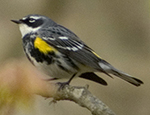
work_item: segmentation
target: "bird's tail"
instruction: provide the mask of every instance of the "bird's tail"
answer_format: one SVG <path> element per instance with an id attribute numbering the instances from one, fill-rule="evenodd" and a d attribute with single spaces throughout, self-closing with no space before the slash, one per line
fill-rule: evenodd
<path id="1" fill-rule="evenodd" d="M 112 74 L 118 77 L 119 77 L 124 80 L 136 86 L 139 86 L 144 83 L 140 80 L 131 76 L 131 75 L 125 73 L 115 68 L 107 62 L 105 60 L 101 60 L 99 63 L 99 65 L 101 68 L 103 73 L 104 73 L 110 76 L 110 74 Z"/>

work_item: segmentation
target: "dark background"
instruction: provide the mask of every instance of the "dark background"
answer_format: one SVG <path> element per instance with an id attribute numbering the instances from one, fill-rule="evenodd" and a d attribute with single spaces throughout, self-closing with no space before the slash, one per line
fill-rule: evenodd
<path id="1" fill-rule="evenodd" d="M 68 28 L 74 32 L 103 58 L 119 69 L 132 75 L 142 80 L 145 84 L 140 87 L 135 87 L 124 81 L 115 77 L 112 79 L 103 74 L 98 74 L 102 77 L 109 83 L 107 87 L 88 81 L 78 78 L 79 79 L 74 79 L 71 85 L 76 85 L 83 86 L 89 83 L 90 87 L 89 90 L 112 109 L 117 115 L 150 115 L 150 81 L 149 77 L 150 63 L 150 23 L 149 19 L 150 9 L 150 4 L 149 0 L 90 0 L 22 0 L 1 0 L 0 3 L 0 62 L 7 61 L 13 58 L 21 58 L 25 56 L 23 52 L 21 36 L 20 32 L 17 26 L 10 21 L 12 19 L 17 19 L 21 18 L 26 15 L 31 14 L 40 14 L 45 15 L 56 21 L 58 23 Z M 48 105 L 51 99 L 46 100 L 42 97 L 36 95 L 36 100 L 31 110 L 28 110 L 20 108 L 16 111 L 15 115 L 70 115 L 90 115 L 91 113 L 87 110 L 83 108 L 72 102 L 66 101 L 62 101 L 55 104 Z"/>

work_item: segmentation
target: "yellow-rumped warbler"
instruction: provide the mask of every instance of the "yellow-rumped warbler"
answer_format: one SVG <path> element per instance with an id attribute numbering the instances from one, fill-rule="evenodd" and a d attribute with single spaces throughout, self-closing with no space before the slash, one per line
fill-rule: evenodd
<path id="1" fill-rule="evenodd" d="M 123 79 L 132 84 L 136 86 L 139 86 L 144 83 L 142 81 L 127 74 L 115 68 L 107 62 L 106 61 L 102 59 L 89 47 L 82 41 L 80 40 L 78 36 L 68 29 L 58 24 L 49 18 L 45 16 L 34 14 L 30 15 L 28 15 L 19 20 L 11 20 L 14 22 L 18 24 L 22 35 L 23 44 L 24 50 L 28 58 L 31 62 L 34 65 L 39 68 L 46 74 L 52 77 L 53 79 L 66 78 L 71 79 L 67 82 L 69 83 L 71 81 L 74 76 L 79 76 L 79 77 L 94 81 L 101 84 L 106 85 L 108 84 L 101 78 L 97 76 L 94 72 L 101 72 L 111 77 L 110 73 L 111 74 L 112 74 Z"/>

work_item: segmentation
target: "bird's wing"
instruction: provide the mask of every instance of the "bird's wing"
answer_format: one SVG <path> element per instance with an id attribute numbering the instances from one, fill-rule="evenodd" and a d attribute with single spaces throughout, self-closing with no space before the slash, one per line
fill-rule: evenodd
<path id="1" fill-rule="evenodd" d="M 90 48 L 74 34 L 74 33 L 62 26 L 55 26 L 57 27 L 52 27 L 41 29 L 38 34 L 40 37 L 41 38 L 51 46 L 52 46 L 60 52 L 65 55 L 66 55 L 72 59 L 76 60 L 78 62 L 82 63 L 83 65 L 87 65 L 95 69 L 100 69 L 100 67 L 98 63 L 101 60 L 99 56 Z"/>

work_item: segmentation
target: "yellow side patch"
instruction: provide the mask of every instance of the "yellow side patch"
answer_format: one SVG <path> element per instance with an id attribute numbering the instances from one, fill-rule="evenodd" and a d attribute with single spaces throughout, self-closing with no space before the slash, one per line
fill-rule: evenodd
<path id="1" fill-rule="evenodd" d="M 93 54 L 99 58 L 101 58 L 98 54 L 93 51 L 92 52 Z"/>
<path id="2" fill-rule="evenodd" d="M 38 50 L 45 54 L 47 54 L 49 52 L 55 51 L 57 50 L 48 44 L 43 40 L 39 37 L 36 37 L 35 41 L 34 42 L 34 47 L 40 49 Z"/>

